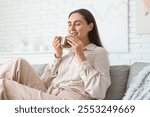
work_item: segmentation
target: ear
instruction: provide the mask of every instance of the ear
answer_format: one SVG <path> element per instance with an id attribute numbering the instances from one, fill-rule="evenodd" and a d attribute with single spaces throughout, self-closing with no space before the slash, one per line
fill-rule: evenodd
<path id="1" fill-rule="evenodd" d="M 93 28 L 94 24 L 92 23 L 90 23 L 89 26 L 89 30 L 90 32 Z"/>

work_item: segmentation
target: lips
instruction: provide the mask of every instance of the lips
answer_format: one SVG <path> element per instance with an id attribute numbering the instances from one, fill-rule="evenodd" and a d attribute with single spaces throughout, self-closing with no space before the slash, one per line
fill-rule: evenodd
<path id="1" fill-rule="evenodd" d="M 79 34 L 77 33 L 70 33 L 69 36 L 77 36 Z"/>

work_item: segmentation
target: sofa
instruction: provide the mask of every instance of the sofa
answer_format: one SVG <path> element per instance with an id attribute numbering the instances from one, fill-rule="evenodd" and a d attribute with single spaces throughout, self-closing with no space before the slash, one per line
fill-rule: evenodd
<path id="1" fill-rule="evenodd" d="M 112 83 L 107 92 L 105 99 L 108 100 L 121 100 L 123 97 L 130 84 L 134 77 L 135 78 L 143 68 L 149 65 L 150 65 L 150 63 L 140 62 L 136 62 L 131 65 L 124 65 L 112 66 L 110 67 L 110 71 L 111 79 Z"/>
<path id="2" fill-rule="evenodd" d="M 149 65 L 150 65 L 150 63 L 138 62 L 136 62 L 131 65 L 118 65 L 110 66 L 111 85 L 108 90 L 105 97 L 105 100 L 121 100 L 123 97 L 127 89 L 130 84 L 130 81 L 145 67 Z M 40 75 L 44 72 L 44 67 L 45 69 L 46 64 L 36 64 L 32 65 L 36 72 Z"/>
<path id="3" fill-rule="evenodd" d="M 111 85 L 108 90 L 105 97 L 105 100 L 121 100 L 123 97 L 127 89 L 130 84 L 130 82 L 142 69 L 148 65 L 150 65 L 150 63 L 140 62 L 136 62 L 130 65 L 116 65 L 110 66 L 110 71 L 111 81 Z M 37 72 L 40 76 L 43 72 L 44 68 L 45 68 L 46 64 L 42 64 L 40 65 L 36 64 L 38 65 L 33 65 L 33 67 Z"/>

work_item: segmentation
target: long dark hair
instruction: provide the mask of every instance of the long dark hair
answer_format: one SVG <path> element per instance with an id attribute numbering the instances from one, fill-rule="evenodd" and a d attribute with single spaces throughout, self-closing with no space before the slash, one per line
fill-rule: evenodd
<path id="1" fill-rule="evenodd" d="M 101 42 L 98 30 L 96 22 L 94 17 L 90 11 L 86 9 L 79 9 L 74 11 L 73 11 L 70 13 L 68 18 L 74 13 L 78 13 L 82 15 L 86 21 L 87 23 L 88 24 L 93 23 L 93 28 L 89 33 L 90 44 L 91 43 L 96 44 L 98 46 L 103 47 L 102 42 Z"/>

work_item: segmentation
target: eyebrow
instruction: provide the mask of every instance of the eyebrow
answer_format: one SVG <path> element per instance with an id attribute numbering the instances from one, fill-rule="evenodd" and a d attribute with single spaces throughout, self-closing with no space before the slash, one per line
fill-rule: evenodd
<path id="1" fill-rule="evenodd" d="M 77 22 L 84 22 L 81 20 L 75 20 L 74 22 L 76 23 Z M 71 23 L 71 21 L 68 21 L 68 23 Z"/>

